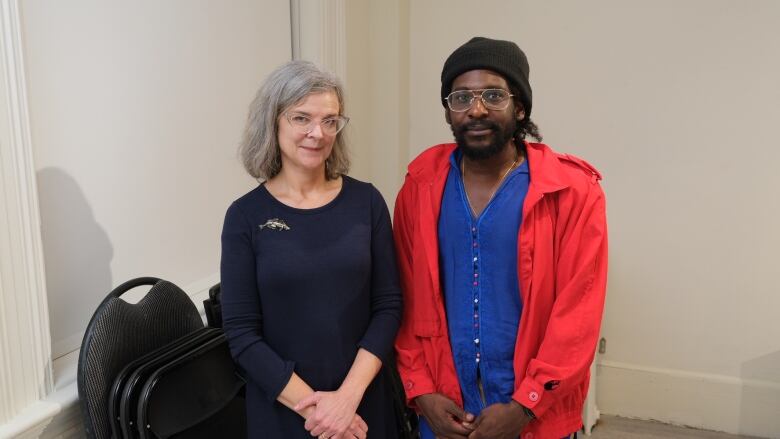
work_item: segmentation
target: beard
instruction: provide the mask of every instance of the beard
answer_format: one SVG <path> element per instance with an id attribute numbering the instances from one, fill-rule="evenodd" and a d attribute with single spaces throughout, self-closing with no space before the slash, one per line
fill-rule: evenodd
<path id="1" fill-rule="evenodd" d="M 483 160 L 494 156 L 500 153 L 513 136 L 516 127 L 514 121 L 504 126 L 487 119 L 473 121 L 457 126 L 451 124 L 451 129 L 454 135 L 457 145 L 465 156 L 472 160 Z M 469 143 L 466 136 L 466 130 L 488 129 L 492 131 L 490 143 L 486 146 L 474 146 Z"/>

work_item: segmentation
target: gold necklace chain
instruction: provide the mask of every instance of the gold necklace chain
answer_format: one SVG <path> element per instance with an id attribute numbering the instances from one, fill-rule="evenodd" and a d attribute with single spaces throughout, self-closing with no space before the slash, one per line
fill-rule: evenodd
<path id="1" fill-rule="evenodd" d="M 509 167 L 503 174 L 500 179 L 497 183 L 493 188 L 490 196 L 486 205 L 487 206 L 490 202 L 498 189 L 506 177 L 517 164 L 520 159 L 519 153 L 515 159 Z M 474 217 L 478 217 L 469 196 L 468 192 L 465 186 L 465 156 L 461 161 L 461 171 L 464 188 L 465 196 Z"/>

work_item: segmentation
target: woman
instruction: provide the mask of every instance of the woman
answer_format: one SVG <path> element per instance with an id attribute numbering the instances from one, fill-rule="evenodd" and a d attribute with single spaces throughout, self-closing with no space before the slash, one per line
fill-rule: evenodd
<path id="1" fill-rule="evenodd" d="M 365 438 L 368 430 L 373 438 L 396 438 L 392 398 L 383 381 L 376 377 L 383 361 L 389 357 L 400 320 L 401 302 L 388 210 L 384 201 L 375 187 L 346 176 L 349 162 L 342 131 L 348 120 L 344 115 L 343 90 L 336 79 L 308 62 L 291 61 L 272 72 L 252 103 L 240 153 L 247 173 L 264 182 L 229 206 L 222 234 L 221 276 L 224 328 L 234 360 L 247 378 L 247 411 L 249 438 Z"/>

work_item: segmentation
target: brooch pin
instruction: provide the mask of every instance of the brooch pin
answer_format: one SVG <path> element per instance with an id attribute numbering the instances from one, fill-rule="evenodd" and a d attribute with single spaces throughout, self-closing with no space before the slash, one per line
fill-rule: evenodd
<path id="1" fill-rule="evenodd" d="M 276 218 L 272 218 L 267 220 L 264 224 L 258 226 L 261 230 L 267 228 L 271 230 L 282 231 L 290 230 L 290 228 L 283 220 Z"/>

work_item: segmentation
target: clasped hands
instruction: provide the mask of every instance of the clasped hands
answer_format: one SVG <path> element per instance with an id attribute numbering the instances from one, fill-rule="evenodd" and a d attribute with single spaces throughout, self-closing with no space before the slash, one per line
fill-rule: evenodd
<path id="1" fill-rule="evenodd" d="M 295 411 L 299 413 L 306 419 L 305 428 L 314 437 L 322 439 L 352 439 L 356 438 L 365 439 L 368 427 L 364 420 L 355 412 L 360 402 L 360 396 L 351 395 L 347 392 L 342 390 L 328 392 L 324 391 L 317 391 L 299 401 L 294 407 Z"/>
<path id="2" fill-rule="evenodd" d="M 478 417 L 464 411 L 453 401 L 440 393 L 432 393 L 419 396 L 414 400 L 430 427 L 438 439 L 516 439 L 531 419 L 523 410 L 521 405 L 513 400 L 507 403 L 501 403 L 493 404 L 483 409 Z"/>

